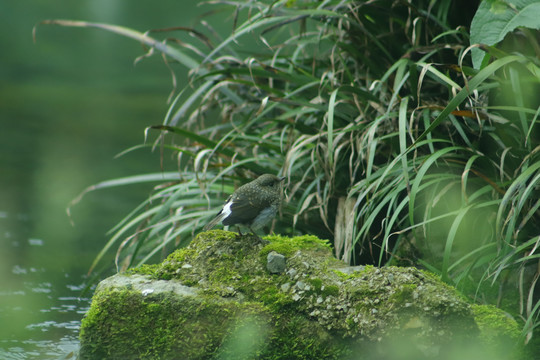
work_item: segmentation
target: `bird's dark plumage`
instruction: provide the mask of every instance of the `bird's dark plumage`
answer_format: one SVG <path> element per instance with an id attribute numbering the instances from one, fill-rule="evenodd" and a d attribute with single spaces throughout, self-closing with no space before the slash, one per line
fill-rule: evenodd
<path id="1" fill-rule="evenodd" d="M 265 174 L 260 176 L 255 180 L 240 187 L 228 198 L 220 212 L 203 229 L 208 230 L 212 228 L 220 222 L 224 225 L 243 225 L 248 227 L 252 231 L 261 228 L 268 222 L 274 218 L 281 204 L 281 183 L 284 179 L 271 174 Z"/>

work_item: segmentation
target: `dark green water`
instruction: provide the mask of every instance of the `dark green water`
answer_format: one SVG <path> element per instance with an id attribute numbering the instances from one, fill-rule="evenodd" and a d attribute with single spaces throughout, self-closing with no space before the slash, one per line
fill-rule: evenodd
<path id="1" fill-rule="evenodd" d="M 160 171 L 159 154 L 140 149 L 115 160 L 115 155 L 129 147 L 142 143 L 145 126 L 161 123 L 168 107 L 166 100 L 172 88 L 169 72 L 157 55 L 134 66 L 133 60 L 145 52 L 136 42 L 100 30 L 64 28 L 53 26 L 38 26 L 36 45 L 32 40 L 32 27 L 40 21 L 53 18 L 74 19 L 117 24 L 141 30 L 177 26 L 191 26 L 203 9 L 195 6 L 199 1 L 88 0 L 72 2 L 55 0 L 35 1 L 3 0 L 0 6 L 0 177 L 0 359 L 58 359 L 77 349 L 80 321 L 88 307 L 91 294 L 81 295 L 88 281 L 85 275 L 95 255 L 108 239 L 106 232 L 150 193 L 152 185 L 108 189 L 88 194 L 83 201 L 72 208 L 72 225 L 66 213 L 66 206 L 87 186 L 107 179 Z M 182 70 L 178 68 L 179 84 L 185 81 Z"/>

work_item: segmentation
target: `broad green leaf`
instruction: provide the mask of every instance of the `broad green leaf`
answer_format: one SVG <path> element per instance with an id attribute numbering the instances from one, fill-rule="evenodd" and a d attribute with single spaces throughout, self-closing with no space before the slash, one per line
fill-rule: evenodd
<path id="1" fill-rule="evenodd" d="M 507 34 L 519 27 L 524 27 L 534 29 L 540 29 L 540 0 L 496 0 L 494 1 L 482 1 L 471 23 L 470 40 L 470 44 L 484 44 L 492 46 L 502 41 Z M 473 48 L 471 52 L 474 68 L 479 70 L 485 55 L 483 51 L 477 48 Z"/>

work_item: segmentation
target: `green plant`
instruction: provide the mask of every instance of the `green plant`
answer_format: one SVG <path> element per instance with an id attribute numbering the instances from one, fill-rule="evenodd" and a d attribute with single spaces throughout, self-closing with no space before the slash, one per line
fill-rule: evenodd
<path id="1" fill-rule="evenodd" d="M 107 250 L 118 245 L 117 260 L 123 259 L 124 267 L 145 263 L 168 246 L 186 244 L 234 188 L 257 174 L 266 172 L 287 175 L 287 202 L 273 228 L 277 233 L 310 233 L 333 240 L 336 256 L 350 262 L 383 264 L 400 263 L 424 266 L 472 297 L 503 306 L 524 318 L 524 334 L 528 339 L 540 322 L 537 286 L 540 207 L 540 139 L 538 135 L 540 60 L 522 49 L 538 49 L 538 33 L 527 29 L 514 31 L 515 41 L 508 38 L 496 49 L 498 39 L 480 47 L 493 60 L 472 65 L 467 28 L 477 7 L 449 1 L 310 1 L 284 1 L 216 2 L 233 10 L 234 33 L 222 39 L 202 30 L 188 29 L 197 39 L 188 45 L 185 39 L 159 40 L 136 31 L 109 25 L 50 20 L 54 24 L 103 28 L 133 38 L 164 55 L 170 67 L 178 63 L 190 69 L 190 84 L 178 92 L 162 125 L 149 126 L 149 132 L 160 131 L 155 144 L 179 154 L 179 180 L 161 188 L 117 225 L 110 241 L 96 259 L 97 264 Z M 485 14 L 494 2 L 484 2 L 476 14 L 476 25 L 493 19 Z M 515 9 L 514 3 L 497 1 L 511 9 Z M 511 295 L 517 283 L 520 297 Z M 482 34 L 472 33 L 471 37 L 482 40 Z M 534 19 L 515 26 L 530 26 Z M 525 40 L 518 35 L 520 31 L 528 33 Z M 509 32 L 499 28 L 498 34 L 504 36 Z M 161 174 L 147 175 L 154 180 Z"/>

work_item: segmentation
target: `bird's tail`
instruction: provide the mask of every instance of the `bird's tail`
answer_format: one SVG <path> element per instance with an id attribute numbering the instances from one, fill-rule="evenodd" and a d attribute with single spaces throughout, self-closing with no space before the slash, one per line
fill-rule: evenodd
<path id="1" fill-rule="evenodd" d="M 211 229 L 215 226 L 220 222 L 221 222 L 226 215 L 221 212 L 220 212 L 207 224 L 204 226 L 203 231 L 206 231 Z"/>

